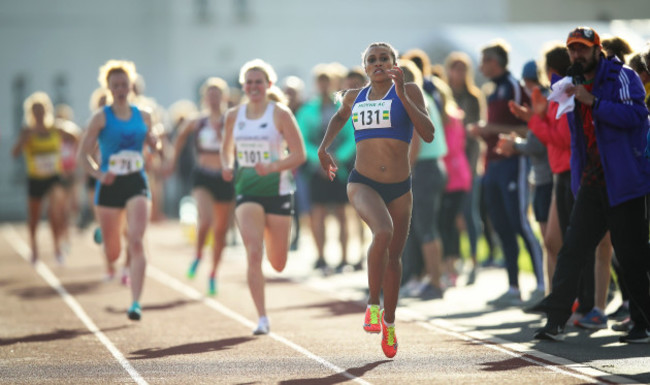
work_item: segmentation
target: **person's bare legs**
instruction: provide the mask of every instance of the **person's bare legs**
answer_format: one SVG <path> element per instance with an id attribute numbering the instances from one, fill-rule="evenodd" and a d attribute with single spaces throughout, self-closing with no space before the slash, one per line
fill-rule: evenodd
<path id="1" fill-rule="evenodd" d="M 594 304 L 600 311 L 604 313 L 606 309 L 607 297 L 611 275 L 611 264 L 613 252 L 613 248 L 610 237 L 610 233 L 607 232 L 596 249 L 594 275 L 595 273 L 595 283 Z"/>
<path id="2" fill-rule="evenodd" d="M 121 221 L 124 213 L 124 209 L 120 208 L 107 207 L 103 206 L 96 206 L 97 219 L 101 228 L 105 255 L 109 264 L 114 264 L 119 257 L 121 250 Z"/>
<path id="3" fill-rule="evenodd" d="M 39 253 L 38 255 L 37 237 L 37 229 L 40 218 L 41 211 L 42 199 L 29 197 L 28 202 L 28 228 L 30 239 L 30 243 L 32 254 L 32 263 L 36 263 L 38 261 Z"/>
<path id="4" fill-rule="evenodd" d="M 555 267 L 557 263 L 557 256 L 562 245 L 563 241 L 562 231 L 561 231 L 557 209 L 555 194 L 553 194 L 546 229 L 546 233 L 543 241 L 546 248 L 545 259 L 545 273 L 546 280 L 545 284 L 546 290 L 546 294 L 550 293 L 552 278 L 555 271 Z"/>
<path id="5" fill-rule="evenodd" d="M 383 282 L 384 304 L 384 320 L 388 323 L 395 323 L 395 312 L 398 302 L 402 271 L 401 257 L 406 241 L 408 235 L 412 209 L 412 195 L 410 191 L 389 203 L 388 207 L 393 223 L 394 228 L 392 240 L 389 246 L 388 253 L 388 261 Z"/>
<path id="6" fill-rule="evenodd" d="M 347 189 L 350 202 L 357 211 L 360 216 L 369 227 L 372 234 L 372 239 L 367 252 L 367 263 L 369 292 L 368 305 L 380 305 L 380 294 L 384 280 L 384 275 L 388 261 L 389 251 L 389 247 L 392 241 L 394 228 L 390 213 L 382 199 L 376 191 L 366 185 L 358 183 L 349 183 Z"/>
<path id="7" fill-rule="evenodd" d="M 347 253 L 348 238 L 349 236 L 348 231 L 348 227 L 345 209 L 345 205 L 341 204 L 333 206 L 334 214 L 336 218 L 339 225 L 339 242 L 341 249 L 341 264 L 348 264 Z"/>
<path id="8" fill-rule="evenodd" d="M 236 207 L 235 214 L 238 227 L 246 250 L 248 263 L 247 276 L 249 289 L 256 309 L 259 317 L 266 316 L 264 291 L 265 279 L 262 271 L 263 247 L 265 220 L 265 214 L 262 206 L 255 203 L 243 203 Z"/>
<path id="9" fill-rule="evenodd" d="M 126 213 L 128 248 L 128 253 L 130 257 L 130 274 L 132 298 L 133 302 L 139 302 L 141 297 L 145 276 L 145 272 L 147 263 L 144 248 L 144 235 L 148 222 L 150 207 L 150 202 L 146 197 L 141 196 L 130 198 L 126 205 Z"/>
<path id="10" fill-rule="evenodd" d="M 324 258 L 325 230 L 325 223 L 327 212 L 327 208 L 325 205 L 321 204 L 312 203 L 311 214 L 310 212 L 311 226 L 311 230 L 317 252 L 317 257 L 320 261 L 320 259 Z"/>
<path id="11" fill-rule="evenodd" d="M 201 259 L 203 254 L 203 249 L 208 235 L 213 222 L 214 212 L 213 205 L 214 203 L 211 195 L 209 191 L 203 188 L 195 188 L 192 193 L 196 203 L 197 215 L 197 234 L 195 258 Z"/>
<path id="12" fill-rule="evenodd" d="M 49 200 L 48 209 L 48 213 L 49 223 L 52 235 L 55 254 L 58 263 L 63 263 L 63 256 L 61 248 L 61 241 L 64 233 L 65 219 L 65 199 L 66 197 L 64 188 L 58 184 L 54 184 L 47 195 Z"/>
<path id="13" fill-rule="evenodd" d="M 290 242 L 291 216 L 284 215 L 266 214 L 266 225 L 264 231 L 264 242 L 266 245 L 266 253 L 271 266 L 278 272 L 282 272 L 286 266 Z"/>
<path id="14" fill-rule="evenodd" d="M 210 283 L 209 294 L 216 294 L 216 281 L 217 272 L 222 256 L 223 250 L 226 244 L 226 237 L 231 221 L 233 211 L 234 203 L 230 202 L 216 202 L 213 206 L 214 229 L 213 236 L 212 264 L 210 272 Z"/>

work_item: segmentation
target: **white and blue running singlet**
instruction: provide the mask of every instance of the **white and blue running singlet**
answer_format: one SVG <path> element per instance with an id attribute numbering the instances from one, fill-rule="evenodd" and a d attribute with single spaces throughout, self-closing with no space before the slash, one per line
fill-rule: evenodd
<path id="1" fill-rule="evenodd" d="M 368 100 L 368 95 L 371 89 L 371 85 L 362 89 L 357 96 L 353 105 L 352 112 L 352 120 L 354 128 L 355 143 L 365 139 L 378 138 L 389 138 L 401 140 L 410 144 L 413 132 L 413 125 L 401 101 L 397 95 L 393 84 L 387 93 L 382 99 L 376 100 Z"/>

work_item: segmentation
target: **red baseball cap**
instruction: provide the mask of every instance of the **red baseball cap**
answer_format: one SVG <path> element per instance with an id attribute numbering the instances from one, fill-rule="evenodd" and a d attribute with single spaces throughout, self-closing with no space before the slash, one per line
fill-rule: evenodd
<path id="1" fill-rule="evenodd" d="M 588 27 L 577 27 L 569 33 L 567 38 L 566 45 L 568 46 L 573 43 L 580 43 L 590 47 L 595 46 L 601 46 L 600 38 L 598 34 L 592 28 Z"/>

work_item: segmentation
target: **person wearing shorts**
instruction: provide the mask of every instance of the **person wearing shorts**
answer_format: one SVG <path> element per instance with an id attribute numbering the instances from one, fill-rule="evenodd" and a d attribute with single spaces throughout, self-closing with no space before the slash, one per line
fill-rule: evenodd
<path id="1" fill-rule="evenodd" d="M 217 294 L 217 271 L 226 242 L 226 235 L 233 218 L 234 196 L 234 184 L 224 180 L 221 173 L 222 167 L 220 153 L 223 135 L 224 119 L 229 93 L 229 87 L 225 80 L 215 77 L 211 77 L 206 80 L 201 88 L 202 103 L 208 111 L 207 115 L 189 121 L 181 130 L 174 144 L 174 157 L 169 167 L 165 170 L 166 175 L 171 175 L 189 138 L 193 139 L 196 156 L 195 168 L 192 172 L 193 188 L 192 194 L 196 203 L 198 217 L 197 226 L 197 236 L 195 256 L 187 273 L 188 278 L 194 278 L 199 264 L 202 259 L 204 246 L 211 230 L 213 235 L 213 242 L 212 265 L 209 273 L 207 294 L 213 296 Z"/>
<path id="2" fill-rule="evenodd" d="M 31 94 L 24 102 L 24 113 L 26 126 L 22 130 L 17 141 L 12 148 L 12 154 L 15 158 L 24 153 L 27 170 L 28 206 L 28 227 L 30 236 L 31 256 L 31 262 L 36 263 L 39 258 L 39 253 L 36 238 L 37 227 L 40 221 L 42 204 L 44 200 L 48 200 L 48 217 L 52 231 L 55 257 L 58 264 L 63 264 L 64 256 L 61 247 L 62 231 L 65 219 L 65 194 L 63 188 L 63 166 L 61 150 L 61 145 L 64 138 L 71 141 L 77 141 L 76 137 L 55 125 L 53 105 L 48 95 L 41 91 Z"/>
<path id="3" fill-rule="evenodd" d="M 411 173 L 409 158 L 409 149 L 414 127 L 425 142 L 433 141 L 434 127 L 428 115 L 421 89 L 415 83 L 405 83 L 403 72 L 397 65 L 397 52 L 389 43 L 382 42 L 370 44 L 362 54 L 362 62 L 370 83 L 366 88 L 349 90 L 343 94 L 341 105 L 329 124 L 318 151 L 322 169 L 333 179 L 338 168 L 328 149 L 347 121 L 352 118 L 356 147 L 355 167 L 350 176 L 347 189 L 349 201 L 370 228 L 373 238 L 368 251 L 368 272 L 369 298 L 363 325 L 365 331 L 371 333 L 382 333 L 381 347 L 386 357 L 393 358 L 397 352 L 398 345 L 395 333 L 395 312 L 397 305 L 402 271 L 401 256 L 408 233 L 412 210 Z M 384 309 L 380 308 L 380 293 L 383 289 Z"/>
<path id="4" fill-rule="evenodd" d="M 127 253 L 130 258 L 130 273 L 132 304 L 127 311 L 128 318 L 132 320 L 141 320 L 140 298 L 142 293 L 147 262 L 144 253 L 143 238 L 150 215 L 150 192 L 144 168 L 143 146 L 147 144 L 157 151 L 162 149 L 161 141 L 151 132 L 151 115 L 130 104 L 129 97 L 136 74 L 135 65 L 127 61 L 110 60 L 99 69 L 99 83 L 110 90 L 113 101 L 96 112 L 92 117 L 78 154 L 86 172 L 97 179 L 95 198 L 96 211 L 103 239 L 104 250 L 109 262 L 115 263 L 120 254 L 124 219 L 126 223 Z M 102 154 L 99 166 L 94 162 L 93 157 L 97 143 Z"/>
<path id="5" fill-rule="evenodd" d="M 252 333 L 256 335 L 269 334 L 270 325 L 266 310 L 264 289 L 265 283 L 262 266 L 265 245 L 268 259 L 272 267 L 279 272 L 284 270 L 288 256 L 293 208 L 292 194 L 295 188 L 291 172 L 306 161 L 305 149 L 301 134 L 293 115 L 287 106 L 270 100 L 270 88 L 277 80 L 277 75 L 269 64 L 258 58 L 244 64 L 240 71 L 239 80 L 248 101 L 229 110 L 226 115 L 225 128 L 221 152 L 223 179 L 228 182 L 234 179 L 236 199 L 235 217 L 246 251 L 248 263 L 248 284 L 258 315 L 258 324 Z M 235 159 L 238 167 L 235 172 Z"/>

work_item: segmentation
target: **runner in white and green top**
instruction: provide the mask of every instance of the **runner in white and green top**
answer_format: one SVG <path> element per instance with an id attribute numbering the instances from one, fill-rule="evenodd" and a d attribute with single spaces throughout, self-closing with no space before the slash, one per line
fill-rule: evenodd
<path id="1" fill-rule="evenodd" d="M 261 163 L 267 165 L 286 156 L 286 144 L 283 136 L 276 128 L 273 117 L 276 106 L 275 102 L 269 102 L 263 115 L 258 119 L 250 119 L 246 117 L 247 106 L 245 105 L 239 108 L 233 132 L 234 140 L 236 144 L 236 155 L 238 167 L 235 178 L 235 190 L 237 195 L 260 196 L 268 197 L 291 194 L 296 188 L 290 170 L 270 173 L 264 176 L 258 175 L 254 165 Z"/>
<path id="2" fill-rule="evenodd" d="M 294 116 L 287 106 L 271 101 L 269 89 L 278 78 L 271 66 L 261 60 L 257 59 L 245 64 L 240 71 L 240 81 L 248 102 L 228 110 L 221 152 L 222 162 L 222 174 L 225 181 L 235 180 L 236 204 L 235 215 L 238 227 L 247 252 L 248 270 L 247 276 L 249 288 L 259 317 L 258 324 L 252 333 L 256 335 L 269 334 L 270 324 L 266 314 L 262 261 L 265 253 L 272 267 L 280 273 L 285 268 L 288 255 L 293 205 L 292 201 L 294 186 L 290 173 L 306 161 L 305 147 Z M 235 160 L 237 164 L 236 176 L 234 172 Z"/>

